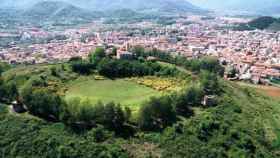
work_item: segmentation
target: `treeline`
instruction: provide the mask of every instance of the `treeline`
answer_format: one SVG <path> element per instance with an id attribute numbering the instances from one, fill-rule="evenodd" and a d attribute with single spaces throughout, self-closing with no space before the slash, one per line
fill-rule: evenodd
<path id="1" fill-rule="evenodd" d="M 142 47 L 135 47 L 131 50 L 136 56 L 139 59 L 145 59 L 149 57 L 150 56 L 154 57 L 158 60 L 164 62 L 165 62 L 179 66 L 198 74 L 199 73 L 203 71 L 207 71 L 223 76 L 224 72 L 224 67 L 222 67 L 217 58 L 213 57 L 205 57 L 198 59 L 187 59 L 186 57 L 180 56 L 172 56 L 171 54 L 155 49 L 148 51 L 147 51 Z"/>
<path id="2" fill-rule="evenodd" d="M 95 71 L 99 72 L 100 74 L 111 78 L 120 77 L 142 76 L 151 75 L 174 76 L 178 75 L 179 71 L 174 67 L 169 67 L 163 66 L 156 61 L 160 61 L 176 65 L 184 68 L 198 74 L 203 71 L 207 71 L 223 76 L 224 71 L 224 67 L 221 66 L 217 58 L 211 57 L 206 57 L 199 59 L 188 59 L 182 56 L 172 56 L 171 54 L 154 49 L 150 51 L 146 51 L 143 47 L 134 47 L 131 51 L 133 54 L 133 60 L 118 60 L 106 55 L 105 50 L 101 48 L 97 48 L 94 52 L 90 54 L 88 59 L 84 60 L 80 58 L 76 57 L 72 58 L 69 62 L 71 63 L 73 71 L 82 74 L 89 74 Z M 155 60 L 149 60 L 149 56 L 155 58 Z"/>
<path id="3" fill-rule="evenodd" d="M 77 57 L 71 58 L 69 62 L 71 63 L 73 71 L 80 74 L 87 75 L 95 71 L 96 71 L 102 75 L 103 75 L 110 78 L 125 77 L 140 76 L 155 75 L 174 76 L 178 74 L 178 70 L 176 68 L 164 67 L 158 63 L 152 61 L 148 61 L 142 58 L 137 57 L 139 56 L 134 56 L 132 60 L 118 60 L 106 55 L 105 50 L 101 48 L 97 48 L 94 52 L 90 54 L 88 59 L 84 60 L 80 58 Z"/>

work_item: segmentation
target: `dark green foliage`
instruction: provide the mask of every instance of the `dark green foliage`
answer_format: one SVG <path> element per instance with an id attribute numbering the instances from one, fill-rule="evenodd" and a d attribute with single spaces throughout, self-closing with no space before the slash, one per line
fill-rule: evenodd
<path id="1" fill-rule="evenodd" d="M 183 60 L 183 64 L 185 68 L 189 69 L 194 72 L 198 73 L 202 71 L 208 71 L 217 74 L 221 76 L 223 76 L 224 73 L 224 69 L 220 64 L 218 60 L 218 59 L 211 57 L 205 57 L 198 60 Z"/>
<path id="2" fill-rule="evenodd" d="M 249 22 L 248 24 L 250 27 L 262 30 L 267 28 L 273 23 L 277 21 L 277 19 L 272 17 L 264 16 L 266 17 L 260 17 Z"/>
<path id="3" fill-rule="evenodd" d="M 115 130 L 116 132 L 120 132 L 124 124 L 127 120 L 125 120 L 125 114 L 121 108 L 120 105 L 115 105 L 114 103 L 110 103 L 105 105 L 103 115 L 104 113 L 104 120 L 101 120 L 103 121 L 99 123 L 103 123 L 105 127 L 111 130 Z"/>
<path id="4" fill-rule="evenodd" d="M 204 57 L 200 59 L 194 59 L 190 60 L 184 57 L 178 56 L 175 57 L 168 53 L 160 51 L 161 50 L 154 49 L 151 51 L 145 52 L 145 50 L 141 47 L 135 47 L 132 51 L 135 53 L 138 58 L 140 57 L 147 58 L 148 56 L 152 56 L 157 58 L 157 60 L 165 62 L 179 66 L 181 66 L 187 69 L 192 71 L 198 73 L 204 70 L 215 73 L 221 76 L 223 76 L 224 72 L 224 69 L 220 64 L 218 59 L 213 57 Z"/>
<path id="5" fill-rule="evenodd" d="M 145 75 L 142 70 L 148 69 L 147 74 L 158 75 L 171 75 L 175 69 L 166 69 L 160 64 L 146 60 L 148 56 L 155 56 L 160 61 L 165 61 L 195 72 L 193 76 L 198 76 L 199 80 L 193 80 L 193 83 L 189 84 L 187 89 L 170 95 L 158 98 L 153 98 L 142 106 L 136 123 L 133 116 L 131 110 L 114 103 L 105 104 L 101 103 L 93 105 L 88 101 L 73 100 L 66 103 L 50 88 L 49 75 L 56 80 L 65 69 L 56 66 L 55 69 L 46 68 L 47 73 L 28 76 L 24 86 L 20 88 L 21 98 L 29 108 L 30 114 L 13 114 L 4 105 L 0 104 L 0 157 L 11 158 L 17 157 L 24 158 L 45 158 L 54 157 L 73 158 L 108 157 L 112 158 L 141 157 L 152 157 L 201 158 L 250 157 L 254 158 L 279 157 L 279 142 L 277 134 L 278 128 L 278 114 L 277 110 L 279 103 L 270 98 L 259 95 L 250 88 L 242 89 L 234 84 L 222 81 L 219 77 L 223 69 L 215 58 L 204 58 L 197 60 L 188 60 L 182 57 L 173 57 L 169 54 L 154 50 L 148 53 L 139 48 L 137 55 L 137 60 L 116 60 L 102 56 L 97 65 L 103 65 L 109 77 L 119 77 Z M 205 108 L 199 106 L 204 95 L 216 95 L 218 105 Z M 93 63 L 80 59 L 73 59 L 69 64 L 82 63 Z M 0 85 L 13 85 L 13 77 L 6 83 L 0 80 Z M 60 123 L 47 122 L 39 118 L 50 120 L 60 121 Z M 15 91 L 15 86 L 9 86 L 10 91 Z M 275 138 L 271 141 L 270 133 L 275 134 Z M 88 69 L 90 74 L 97 67 Z M 31 113 L 41 118 L 30 117 Z"/>
<path id="6" fill-rule="evenodd" d="M 69 60 L 70 63 L 81 62 L 84 60 L 80 57 L 71 57 Z"/>
<path id="7" fill-rule="evenodd" d="M 87 132 L 86 136 L 87 140 L 94 142 L 100 143 L 98 142 L 103 142 L 108 139 L 112 137 L 113 135 L 112 133 L 108 131 L 102 126 L 96 126 L 98 127 L 94 128 Z"/>
<path id="8" fill-rule="evenodd" d="M 4 71 L 4 69 L 2 65 L 0 65 L 0 77 Z"/>
<path id="9" fill-rule="evenodd" d="M 16 85 L 13 81 L 7 82 L 6 82 L 2 79 L 0 77 L 0 101 L 11 102 L 17 99 L 17 98 L 19 94 L 18 95 L 18 90 Z"/>
<path id="10" fill-rule="evenodd" d="M 98 125 L 102 125 L 103 126 L 107 129 L 114 131 L 119 135 L 124 128 L 124 124 L 130 119 L 129 113 L 123 110 L 120 105 L 115 105 L 117 104 L 113 103 L 104 104 L 100 102 L 95 105 L 93 105 L 89 102 L 88 101 L 82 102 L 78 99 L 74 99 L 68 103 L 64 109 L 63 113 L 61 115 L 61 119 L 67 124 L 74 126 L 78 124 L 81 126 L 77 127 L 74 128 L 82 128 L 77 130 L 80 130 L 95 127 Z"/>
<path id="11" fill-rule="evenodd" d="M 55 67 L 51 67 L 50 69 L 52 77 L 53 76 L 58 77 L 59 75 L 59 70 Z"/>
<path id="12" fill-rule="evenodd" d="M 5 71 L 10 68 L 10 65 L 9 65 L 5 63 L 1 63 L 0 61 L 0 102 L 2 101 L 7 102 L 11 102 L 17 99 L 18 95 L 18 90 L 15 82 L 13 81 L 7 81 L 3 79 L 2 74 Z"/>
<path id="13" fill-rule="evenodd" d="M 59 116 L 61 111 L 61 108 L 64 103 L 62 99 L 56 94 L 48 90 L 44 89 L 25 89 L 23 93 L 22 94 L 23 103 L 27 106 L 29 112 L 34 115 L 37 116 L 50 120 L 57 121 L 59 120 Z"/>
<path id="14" fill-rule="evenodd" d="M 204 94 L 209 95 L 216 95 L 220 93 L 221 91 L 221 90 L 218 78 L 216 74 L 206 71 L 203 71 L 200 75 L 201 85 L 203 88 Z"/>
<path id="15" fill-rule="evenodd" d="M 237 25 L 239 26 L 234 27 L 234 30 L 244 31 L 245 30 L 250 30 L 259 29 L 261 30 L 268 29 L 272 26 L 277 27 L 272 29 L 274 29 L 277 30 L 280 23 L 279 19 L 272 17 L 268 16 L 264 16 L 262 17 L 261 17 L 254 19 L 253 20 L 249 22 L 244 24 L 244 23 Z"/>
<path id="16" fill-rule="evenodd" d="M 192 86 L 186 90 L 180 95 L 178 95 L 175 104 L 177 114 L 187 117 L 193 115 L 193 111 L 192 111 L 191 107 L 198 106 L 200 105 L 203 97 L 203 90 L 199 87 Z"/>
<path id="17" fill-rule="evenodd" d="M 0 62 L 0 75 L 1 77 L 2 73 L 6 71 L 12 67 L 7 63 L 3 62 Z"/>
<path id="18" fill-rule="evenodd" d="M 81 61 L 77 62 L 72 62 L 71 67 L 72 65 L 72 71 L 83 75 L 88 75 L 92 72 L 90 71 L 95 67 L 94 64 L 84 61 Z"/>
<path id="19" fill-rule="evenodd" d="M 198 137 L 201 141 L 205 141 L 206 142 L 212 137 L 214 132 L 218 130 L 219 130 L 220 126 L 220 123 L 218 121 L 210 120 L 205 120 L 204 122 L 200 122 L 198 132 Z"/>
<path id="20" fill-rule="evenodd" d="M 159 98 L 151 98 L 150 101 L 141 107 L 138 122 L 140 128 L 144 130 L 151 131 L 160 131 L 164 129 L 166 127 L 172 125 L 175 121 L 176 123 L 176 113 L 174 109 L 171 104 L 172 104 L 171 98 L 167 97 L 163 97 Z"/>
<path id="21" fill-rule="evenodd" d="M 235 157 L 278 157 L 271 154 L 269 145 L 267 144 L 263 129 L 259 124 L 256 125 L 251 122 L 254 117 L 248 116 L 248 120 L 243 117 L 247 117 L 242 114 L 238 103 L 230 97 L 228 96 L 222 98 L 219 106 L 207 110 L 207 114 L 203 115 L 197 116 L 184 123 L 182 127 L 176 125 L 165 130 L 161 140 L 161 146 L 163 150 L 162 157 L 191 158 L 196 157 L 205 158 L 214 157 L 212 158 Z M 240 99 L 239 97 L 234 99 Z"/>
<path id="22" fill-rule="evenodd" d="M 65 104 L 64 102 L 59 95 L 46 88 L 47 84 L 46 82 L 43 78 L 39 77 L 34 77 L 29 80 L 25 85 L 21 93 L 21 100 L 27 107 L 29 112 L 34 115 L 46 119 L 53 121 L 57 121 L 59 120 L 59 116 L 62 110 L 63 105 Z"/>
<path id="23" fill-rule="evenodd" d="M 112 49 L 112 55 L 115 56 L 117 55 L 117 49 L 118 48 L 114 47 Z"/>
<path id="24" fill-rule="evenodd" d="M 102 75 L 112 78 L 121 77 L 141 76 L 151 75 L 155 75 L 155 74 L 168 76 L 169 75 L 171 76 L 176 74 L 178 71 L 175 69 L 162 67 L 160 64 L 152 62 L 142 62 L 135 60 L 131 61 L 125 60 L 118 60 L 106 58 L 104 58 L 104 59 L 100 61 L 97 67 L 98 72 Z"/>
<path id="25" fill-rule="evenodd" d="M 106 49 L 100 48 L 96 48 L 96 50 L 89 55 L 89 59 L 91 63 L 95 64 L 95 65 L 99 63 L 102 59 L 106 57 L 105 50 Z"/>
<path id="26" fill-rule="evenodd" d="M 108 132 L 104 129 L 98 132 L 94 131 L 89 132 L 83 136 L 79 135 L 71 134 L 63 124 L 59 123 L 53 124 L 49 124 L 43 121 L 39 121 L 34 119 L 30 119 L 22 117 L 18 117 L 10 116 L 7 114 L 4 118 L 0 117 L 0 156 L 7 158 L 13 158 L 17 157 L 26 158 L 83 158 L 90 158 L 94 157 L 99 158 L 103 158 L 107 157 L 114 158 L 127 158 L 128 156 L 125 152 L 119 145 L 115 144 L 98 144 L 94 141 L 98 139 L 96 138 L 103 140 L 111 137 L 112 136 L 105 134 L 110 132 Z M 102 136 L 99 134 L 92 134 L 94 133 L 98 133 L 103 132 Z M 100 130 L 100 127 L 95 130 Z"/>

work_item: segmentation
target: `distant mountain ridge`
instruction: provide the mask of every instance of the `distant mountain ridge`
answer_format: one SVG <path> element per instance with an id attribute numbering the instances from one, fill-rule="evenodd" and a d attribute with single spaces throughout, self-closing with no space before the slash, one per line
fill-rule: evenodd
<path id="1" fill-rule="evenodd" d="M 187 1 L 185 0 L 112 0 L 101 0 L 103 1 L 97 0 L 93 0 L 89 2 L 93 7 L 94 9 L 105 10 L 126 9 L 130 9 L 140 11 L 154 11 L 173 12 L 202 12 L 203 10 L 193 5 Z"/>
<path id="2" fill-rule="evenodd" d="M 201 13 L 206 11 L 190 3 L 186 0 L 13 0 L 11 3 L 11 0 L 1 0 L 0 6 L 5 7 L 9 6 L 12 7 L 25 8 L 23 9 L 29 8 L 33 6 L 41 7 L 37 4 L 40 4 L 55 3 L 65 5 L 65 3 L 67 3 L 75 6 L 80 8 L 97 11 L 109 11 L 123 9 L 130 9 L 135 11 L 154 12 L 158 12 L 181 13 L 187 12 L 192 13 Z"/>
<path id="3" fill-rule="evenodd" d="M 100 16 L 101 13 L 97 12 L 90 11 L 76 6 L 66 2 L 58 1 L 43 1 L 37 3 L 31 7 L 25 10 L 24 15 L 30 17 L 41 20 L 47 20 L 45 19 L 54 20 L 73 19 L 77 19 L 90 20 L 96 17 Z"/>

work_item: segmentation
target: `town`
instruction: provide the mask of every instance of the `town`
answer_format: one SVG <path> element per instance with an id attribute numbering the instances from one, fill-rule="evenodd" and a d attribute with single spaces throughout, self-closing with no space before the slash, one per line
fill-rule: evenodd
<path id="1" fill-rule="evenodd" d="M 0 59 L 11 64 L 36 64 L 49 63 L 68 60 L 72 57 L 81 57 L 86 58 L 91 51 L 98 47 L 106 48 L 109 53 L 113 48 L 117 48 L 118 57 L 130 55 L 129 49 L 135 46 L 140 46 L 146 49 L 157 49 L 173 55 L 180 55 L 192 59 L 199 58 L 205 56 L 212 56 L 217 57 L 226 68 L 225 77 L 230 80 L 245 80 L 250 81 L 256 84 L 271 84 L 271 81 L 278 81 L 280 77 L 280 32 L 272 32 L 260 30 L 242 31 L 236 31 L 229 28 L 237 23 L 244 23 L 249 21 L 248 19 L 238 18 L 232 18 L 219 16 L 214 18 L 195 15 L 190 16 L 183 16 L 175 19 L 173 23 L 169 25 L 165 25 L 150 21 L 145 21 L 126 24 L 108 24 L 101 20 L 96 20 L 89 24 L 74 28 L 69 28 L 62 31 L 47 31 L 43 29 L 34 27 L 19 29 L 18 34 L 0 33 L 0 38 L 18 37 L 22 40 L 40 39 L 45 42 L 33 42 L 26 44 L 16 44 L 10 43 L 9 47 L 0 47 Z"/>

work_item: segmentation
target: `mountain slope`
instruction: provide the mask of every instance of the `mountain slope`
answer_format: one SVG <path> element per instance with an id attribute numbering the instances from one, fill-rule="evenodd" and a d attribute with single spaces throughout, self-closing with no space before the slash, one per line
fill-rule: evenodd
<path id="1" fill-rule="evenodd" d="M 101 11 L 102 10 L 107 10 L 126 9 L 130 9 L 140 11 L 156 11 L 161 12 L 159 11 L 166 12 L 195 12 L 195 13 L 199 12 L 203 12 L 205 10 L 200 9 L 200 8 L 193 5 L 187 1 L 185 0 L 101 0 L 103 1 L 97 0 L 93 0 L 89 2 L 86 0 L 82 0 L 78 2 L 80 3 L 79 4 L 84 7 L 88 7 L 90 6 L 94 9 Z M 78 3 L 72 0 L 71 2 L 75 4 Z M 82 4 L 90 4 L 86 6 Z"/>
<path id="2" fill-rule="evenodd" d="M 36 6 L 38 6 L 38 4 L 45 4 L 49 3 L 58 4 L 65 7 L 65 3 L 68 3 L 79 7 L 88 9 L 93 10 L 103 11 L 123 9 L 129 9 L 137 11 L 143 11 L 166 12 L 174 12 L 178 13 L 183 12 L 200 13 L 206 11 L 197 7 L 190 3 L 186 0 L 101 0 L 78 0 L 80 1 L 74 0 L 12 0 L 14 1 L 8 0 L 2 0 L 0 4 L 0 7 L 18 8 L 23 9 L 29 8 L 34 5 L 35 5 L 35 9 L 36 11 Z M 51 7 L 50 9 L 53 9 L 52 6 L 46 5 L 47 7 Z M 49 11 L 50 14 L 52 10 Z"/>
<path id="3" fill-rule="evenodd" d="M 30 8 L 25 12 L 25 15 L 34 16 L 38 16 L 44 18 L 49 18 L 62 16 L 67 17 L 78 16 L 83 16 L 86 12 L 82 9 L 72 5 L 64 2 L 44 1 L 36 4 Z"/>
<path id="4" fill-rule="evenodd" d="M 98 12 L 89 11 L 85 9 L 76 6 L 69 3 L 64 2 L 60 1 L 43 1 L 38 3 L 27 9 L 26 10 L 23 14 L 24 14 L 24 16 L 30 17 L 39 20 L 60 20 L 67 19 L 67 21 L 76 20 L 91 20 L 96 17 L 98 17 L 102 14 Z"/>

